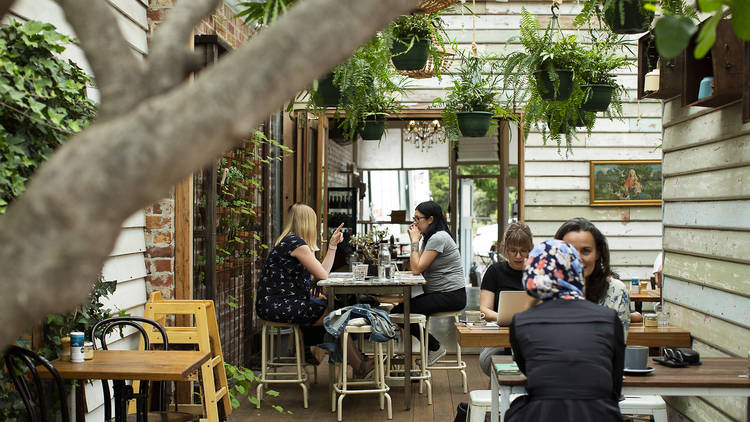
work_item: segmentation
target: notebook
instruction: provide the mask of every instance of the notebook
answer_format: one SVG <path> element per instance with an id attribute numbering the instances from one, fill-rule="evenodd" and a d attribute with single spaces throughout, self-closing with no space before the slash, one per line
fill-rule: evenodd
<path id="1" fill-rule="evenodd" d="M 509 326 L 514 315 L 519 312 L 522 312 L 534 306 L 540 302 L 540 300 L 528 295 L 526 291 L 501 291 L 498 302 L 498 320 L 497 322 L 499 326 Z"/>

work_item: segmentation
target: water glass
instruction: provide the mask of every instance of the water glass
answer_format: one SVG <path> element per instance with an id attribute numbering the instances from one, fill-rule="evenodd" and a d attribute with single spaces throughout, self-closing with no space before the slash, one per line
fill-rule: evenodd
<path id="1" fill-rule="evenodd" d="M 368 269 L 368 264 L 354 264 L 353 267 L 353 277 L 355 281 L 364 281 L 367 275 Z"/>
<path id="2" fill-rule="evenodd" d="M 665 310 L 661 310 L 658 314 L 658 325 L 661 326 L 668 326 L 670 322 L 669 319 L 669 313 Z"/>

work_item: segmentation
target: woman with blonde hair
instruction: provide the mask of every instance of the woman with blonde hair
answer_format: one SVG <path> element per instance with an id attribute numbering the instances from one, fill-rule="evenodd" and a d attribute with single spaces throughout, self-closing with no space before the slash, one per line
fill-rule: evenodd
<path id="1" fill-rule="evenodd" d="M 502 244 L 502 250 L 505 260 L 492 264 L 486 271 L 482 279 L 480 290 L 480 311 L 484 313 L 486 321 L 496 321 L 498 317 L 497 313 L 499 296 L 501 291 L 520 291 L 524 290 L 522 278 L 525 262 L 530 251 L 533 247 L 533 235 L 528 225 L 523 222 L 517 221 L 509 225 L 504 234 Z M 489 376 L 492 356 L 507 353 L 504 347 L 487 347 L 480 352 L 479 360 L 480 366 L 484 373 Z"/>
<path id="2" fill-rule="evenodd" d="M 295 203 L 288 209 L 287 222 L 265 261 L 257 289 L 256 312 L 259 318 L 270 321 L 301 324 L 307 345 L 321 344 L 324 332 L 323 321 L 327 305 L 327 298 L 314 288 L 317 280 L 326 279 L 333 265 L 337 247 L 343 238 L 341 231 L 343 224 L 336 228 L 329 241 L 328 249 L 321 264 L 313 253 L 319 250 L 317 243 L 317 217 L 314 210 L 305 204 Z M 355 348 L 349 351 L 352 367 L 365 375 L 369 370 L 367 362 Z"/>

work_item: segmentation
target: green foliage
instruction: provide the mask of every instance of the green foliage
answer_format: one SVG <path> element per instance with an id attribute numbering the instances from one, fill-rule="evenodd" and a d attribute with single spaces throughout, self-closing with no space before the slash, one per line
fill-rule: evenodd
<path id="1" fill-rule="evenodd" d="M 265 26 L 269 25 L 277 19 L 281 14 L 286 12 L 287 8 L 295 3 L 297 0 L 261 0 L 259 1 L 250 1 L 238 3 L 238 7 L 245 8 L 235 16 L 243 19 L 244 23 L 248 25 L 256 23 Z"/>
<path id="2" fill-rule="evenodd" d="M 377 262 L 380 243 L 386 240 L 389 236 L 389 232 L 387 228 L 380 230 L 376 228 L 371 228 L 369 231 L 360 235 L 352 235 L 349 241 L 356 249 L 360 257 L 361 262 L 366 263 L 373 263 Z"/>
<path id="3" fill-rule="evenodd" d="M 82 331 L 87 337 L 96 323 L 113 316 L 113 311 L 103 305 L 102 300 L 112 295 L 116 288 L 116 281 L 105 281 L 101 275 L 94 283 L 86 301 L 72 312 L 65 314 L 51 314 L 46 317 L 43 326 L 43 338 L 39 349 L 37 353 L 50 361 L 59 357 L 61 353 L 61 337 L 67 336 L 71 331 Z M 0 370 L 0 420 L 7 421 L 12 421 L 18 418 L 22 420 L 27 416 L 22 400 L 16 391 L 10 387 L 11 383 L 4 372 Z M 31 344 L 26 340 L 19 339 L 18 344 L 29 349 Z M 126 315 L 121 311 L 118 315 Z"/>
<path id="4" fill-rule="evenodd" d="M 448 211 L 450 203 L 450 180 L 448 171 L 444 170 L 429 170 L 429 178 L 430 196 L 432 200 L 439 204 L 444 211 Z"/>
<path id="5" fill-rule="evenodd" d="M 52 25 L 35 21 L 29 21 L 23 24 L 11 19 L 11 22 L 0 27 L 0 158 L 0 214 L 4 213 L 9 203 L 25 191 L 25 184 L 37 168 L 70 136 L 84 129 L 95 114 L 95 106 L 86 98 L 86 85 L 92 82 L 74 62 L 63 60 L 58 56 L 72 40 L 64 35 L 57 33 Z"/>
<path id="6" fill-rule="evenodd" d="M 398 93 L 402 94 L 407 87 L 405 78 L 398 74 L 390 64 L 391 57 L 389 49 L 383 37 L 377 36 L 364 45 L 357 49 L 349 59 L 334 69 L 334 83 L 341 91 L 342 103 L 339 107 L 344 113 L 343 117 L 339 115 L 338 110 L 336 117 L 342 117 L 340 124 L 347 139 L 355 140 L 358 128 L 367 120 L 384 119 L 387 115 L 396 113 L 403 108 L 394 95 Z"/>
<path id="7" fill-rule="evenodd" d="M 446 138 L 451 141 L 458 141 L 458 123 L 456 113 L 467 111 L 479 111 L 492 112 L 503 117 L 512 118 L 513 116 L 498 105 L 497 94 L 495 90 L 501 76 L 500 63 L 494 55 L 487 54 L 474 57 L 463 51 L 459 51 L 460 60 L 459 65 L 453 80 L 453 85 L 448 88 L 448 93 L 445 99 L 437 98 L 433 101 L 433 106 L 443 106 L 442 115 Z M 491 132 L 497 126 L 493 118 L 491 125 Z"/>
<path id="8" fill-rule="evenodd" d="M 599 28 L 602 29 L 607 26 L 601 24 L 605 15 L 605 11 L 613 9 L 619 9 L 619 16 L 623 24 L 625 17 L 625 7 L 637 3 L 643 6 L 647 11 L 653 10 L 645 6 L 653 6 L 657 0 L 582 0 L 583 6 L 582 10 L 576 17 L 573 22 L 575 26 L 583 26 L 590 23 L 594 17 L 599 24 Z M 661 2 L 671 8 L 679 8 L 678 3 L 684 0 L 666 0 Z M 653 13 L 645 13 L 643 19 L 649 19 L 649 24 L 653 17 Z M 644 20 L 644 27 L 648 25 Z"/>
<path id="9" fill-rule="evenodd" d="M 442 76 L 440 70 L 443 63 L 443 52 L 446 51 L 446 45 L 451 43 L 445 29 L 445 24 L 441 16 L 444 10 L 429 14 L 421 14 L 403 15 L 394 21 L 381 35 L 384 39 L 387 46 L 391 46 L 395 39 L 409 39 L 409 44 L 407 49 L 401 54 L 405 54 L 413 45 L 417 40 L 429 38 L 433 40 L 427 52 L 432 59 L 435 75 L 439 80 Z"/>
<path id="10" fill-rule="evenodd" d="M 253 406 L 257 406 L 259 403 L 255 394 L 255 384 L 261 380 L 257 377 L 252 370 L 244 367 L 224 363 L 226 372 L 229 389 L 230 403 L 233 408 L 238 408 L 241 404 L 239 399 L 244 396 Z M 285 411 L 281 406 L 275 405 L 271 406 L 280 413 L 292 414 L 292 411 Z M 266 390 L 265 394 L 272 397 L 278 397 L 279 393 L 274 390 Z"/>

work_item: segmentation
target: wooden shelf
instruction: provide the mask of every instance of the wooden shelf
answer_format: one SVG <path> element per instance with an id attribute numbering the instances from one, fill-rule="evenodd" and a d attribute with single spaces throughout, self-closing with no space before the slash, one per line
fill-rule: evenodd
<path id="1" fill-rule="evenodd" d="M 682 82 L 682 106 L 717 107 L 742 98 L 743 90 L 744 44 L 735 34 L 730 20 L 724 19 L 719 22 L 716 31 L 716 41 L 708 54 L 703 59 L 695 59 L 692 53 L 695 48 L 698 32 L 692 37 L 686 50 Z M 699 84 L 704 77 L 713 77 L 713 95 L 702 99 L 698 99 Z"/>
<path id="2" fill-rule="evenodd" d="M 638 41 L 638 66 L 637 93 L 638 99 L 669 99 L 680 95 L 682 90 L 682 84 L 683 70 L 685 58 L 685 52 L 672 59 L 659 59 L 653 39 L 653 32 L 651 31 L 642 36 Z M 655 91 L 645 92 L 645 75 L 649 72 L 656 68 L 658 62 L 660 66 L 659 90 Z"/>

